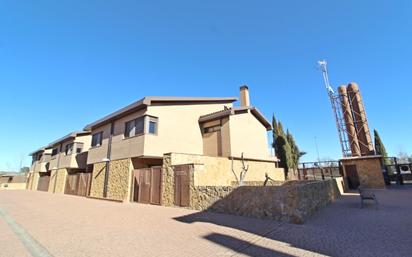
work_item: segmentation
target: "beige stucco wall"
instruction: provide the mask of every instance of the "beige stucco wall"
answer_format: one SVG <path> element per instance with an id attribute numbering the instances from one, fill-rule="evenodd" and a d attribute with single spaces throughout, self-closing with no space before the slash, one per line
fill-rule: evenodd
<path id="1" fill-rule="evenodd" d="M 112 138 L 112 143 L 111 160 L 117 160 L 134 157 L 143 156 L 151 156 L 162 157 L 164 153 L 171 152 L 183 152 L 203 154 L 203 145 L 201 132 L 198 121 L 199 116 L 222 110 L 226 106 L 231 108 L 232 104 L 191 104 L 189 105 L 153 105 L 141 110 L 135 112 L 115 121 L 114 134 Z M 125 123 L 144 115 L 150 115 L 158 118 L 158 131 L 157 135 L 145 134 L 129 138 L 124 138 Z M 93 129 L 92 134 L 103 131 L 103 137 L 102 146 L 89 149 L 88 158 L 88 164 L 101 162 L 107 155 L 107 148 L 111 125 L 107 124 L 99 128 Z"/>
<path id="2" fill-rule="evenodd" d="M 123 159 L 119 160 L 111 161 L 110 164 L 108 181 L 107 190 L 107 197 L 108 199 L 125 201 L 129 199 L 130 188 L 131 180 L 130 182 L 131 167 L 132 167 L 130 159 Z M 93 197 L 103 198 L 103 194 L 105 175 L 105 163 L 98 163 L 94 165 L 92 179 L 92 183 L 90 192 L 90 196 Z"/>
<path id="3" fill-rule="evenodd" d="M 144 155 L 149 156 L 163 156 L 164 153 L 173 152 L 179 152 L 197 154 L 203 154 L 203 144 L 202 135 L 198 120 L 201 115 L 203 115 L 222 110 L 226 106 L 231 108 L 232 104 L 193 104 L 191 105 L 187 105 L 149 106 L 147 112 L 148 115 L 154 116 L 159 118 L 158 131 L 158 135 L 146 135 L 144 142 Z"/>
<path id="4" fill-rule="evenodd" d="M 55 154 L 57 155 L 51 156 L 49 164 L 49 168 L 52 170 L 58 169 L 58 165 L 60 154 Z"/>
<path id="5" fill-rule="evenodd" d="M 32 162 L 30 169 L 31 172 L 46 172 L 47 170 L 47 163 L 48 165 L 51 158 L 51 156 L 50 155 L 52 150 L 50 149 L 46 149 L 43 153 L 43 154 L 40 160 Z"/>
<path id="6" fill-rule="evenodd" d="M 106 125 L 100 127 L 93 130 L 92 131 L 91 135 L 101 132 L 103 132 L 103 137 L 101 146 L 91 148 L 91 143 L 89 146 L 87 161 L 88 164 L 98 163 L 102 162 L 103 158 L 106 158 L 108 145 L 108 142 L 110 134 L 110 130 L 111 126 L 110 124 L 106 124 Z"/>
<path id="7" fill-rule="evenodd" d="M 66 141 L 62 145 L 61 152 L 51 158 L 50 163 L 50 169 L 58 168 L 58 169 L 62 168 L 77 169 L 85 169 L 87 165 L 87 153 L 90 147 L 91 143 L 91 135 L 83 135 L 81 136 L 77 136 L 75 139 Z M 72 154 L 66 155 L 65 150 L 67 145 L 72 144 L 70 143 L 74 143 Z M 79 153 L 77 153 L 77 148 L 82 148 L 82 151 Z M 56 148 L 60 149 L 60 143 Z"/>
<path id="8" fill-rule="evenodd" d="M 171 165 L 194 164 L 194 186 L 231 186 L 236 180 L 235 176 L 232 171 L 232 161 L 226 157 L 214 157 L 199 155 L 182 154 L 176 153 L 171 153 L 170 156 L 171 160 L 170 161 Z M 249 169 L 245 178 L 244 182 L 253 181 L 264 181 L 266 172 L 272 179 L 281 181 L 285 180 L 284 175 L 284 171 L 280 168 L 276 168 L 276 164 L 274 162 L 264 161 L 257 161 L 247 160 L 244 164 L 249 165 Z M 242 162 L 239 160 L 233 160 L 233 166 L 238 178 L 242 167 Z"/>
<path id="9" fill-rule="evenodd" d="M 267 130 L 251 113 L 247 112 L 248 113 L 239 114 L 230 116 L 229 120 L 230 132 L 230 148 L 231 156 L 240 157 L 243 151 L 245 158 L 270 159 L 269 147 Z"/>
<path id="10" fill-rule="evenodd" d="M 26 183 L 1 183 L 0 186 L 0 190 L 22 190 L 26 189 Z"/>

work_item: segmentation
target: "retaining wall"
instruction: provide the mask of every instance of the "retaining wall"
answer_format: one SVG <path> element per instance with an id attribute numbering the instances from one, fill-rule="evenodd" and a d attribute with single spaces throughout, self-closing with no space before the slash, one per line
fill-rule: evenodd
<path id="1" fill-rule="evenodd" d="M 206 210 L 221 213 L 257 218 L 271 219 L 293 223 L 302 224 L 320 208 L 337 199 L 340 195 L 340 193 L 336 180 L 328 180 L 326 181 L 291 181 L 279 186 L 253 186 L 231 187 L 225 186 L 221 187 L 217 186 L 199 186 L 194 188 L 194 192 L 191 195 L 191 208 L 199 210 Z"/>

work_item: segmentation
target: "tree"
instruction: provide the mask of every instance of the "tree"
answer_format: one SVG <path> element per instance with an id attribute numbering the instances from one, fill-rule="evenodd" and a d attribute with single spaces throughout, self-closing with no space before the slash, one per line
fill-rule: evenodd
<path id="1" fill-rule="evenodd" d="M 291 149 L 289 144 L 284 135 L 279 135 L 275 143 L 278 152 L 277 156 L 280 162 L 280 167 L 284 168 L 285 172 L 285 176 L 287 179 L 288 175 L 289 169 L 292 168 L 293 164 Z"/>
<path id="2" fill-rule="evenodd" d="M 272 142 L 272 146 L 275 150 L 275 154 L 276 154 L 275 143 L 277 138 L 278 132 L 278 124 L 274 114 L 273 113 L 272 122 L 272 137 L 273 141 Z"/>
<path id="3" fill-rule="evenodd" d="M 232 156 L 231 159 L 231 168 L 234 175 L 237 181 L 239 186 L 243 186 L 244 182 L 244 179 L 249 169 L 249 165 L 247 164 L 246 166 L 244 158 L 244 154 L 242 151 L 241 158 L 242 167 L 238 177 L 236 172 L 234 169 L 234 160 Z"/>
<path id="4" fill-rule="evenodd" d="M 20 169 L 20 173 L 28 174 L 30 170 L 30 168 L 28 167 L 23 167 Z"/>
<path id="5" fill-rule="evenodd" d="M 375 153 L 378 155 L 382 155 L 383 157 L 383 164 L 385 165 L 389 165 L 391 160 L 387 159 L 388 155 L 385 147 L 381 139 L 377 130 L 374 130 L 375 151 Z"/>
<path id="6" fill-rule="evenodd" d="M 276 156 L 279 160 L 280 167 L 284 168 L 285 174 L 286 179 L 288 176 L 289 169 L 293 168 L 294 164 L 291 147 L 284 132 L 282 123 L 281 122 L 277 122 L 275 117 L 274 115 L 272 120 L 273 126 L 272 130 L 274 142 L 273 143 L 273 147 L 275 151 Z"/>
<path id="7" fill-rule="evenodd" d="M 291 168 L 296 170 L 298 167 L 300 158 L 307 153 L 305 152 L 301 152 L 299 149 L 293 136 L 290 132 L 291 131 L 287 130 L 286 137 L 291 149 L 291 160 L 292 158 Z"/>

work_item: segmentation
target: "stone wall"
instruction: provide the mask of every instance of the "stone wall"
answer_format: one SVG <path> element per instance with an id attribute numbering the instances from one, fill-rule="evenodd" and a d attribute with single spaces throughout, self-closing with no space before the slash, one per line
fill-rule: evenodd
<path id="1" fill-rule="evenodd" d="M 114 200 L 120 200 L 122 201 L 128 199 L 128 196 L 130 180 L 131 164 L 130 159 L 123 159 L 121 160 L 115 160 L 110 162 L 107 190 L 107 198 Z M 103 198 L 104 184 L 106 173 L 106 163 L 102 162 L 93 165 L 92 184 L 91 182 L 90 197 Z"/>
<path id="2" fill-rule="evenodd" d="M 231 186 L 233 182 L 236 182 L 236 178 L 232 170 L 232 161 L 226 157 L 214 157 L 201 155 L 174 153 L 165 155 L 170 159 L 170 166 L 186 164 L 194 164 L 194 185 L 199 186 Z M 256 182 L 257 181 L 264 181 L 266 172 L 273 180 L 285 181 L 283 169 L 277 168 L 275 162 L 267 160 L 246 160 L 244 163 L 250 167 L 245 178 L 245 182 L 250 181 Z M 238 178 L 242 167 L 242 163 L 241 160 L 233 160 L 233 168 Z"/>
<path id="3" fill-rule="evenodd" d="M 115 200 L 120 200 L 122 201 L 127 199 L 128 197 L 127 193 L 129 188 L 130 167 L 131 167 L 130 159 L 124 159 L 120 160 L 111 161 L 110 164 L 107 198 Z"/>
<path id="4" fill-rule="evenodd" d="M 271 219 L 299 224 L 303 223 L 320 208 L 337 199 L 340 195 L 336 180 L 329 180 L 325 181 L 295 181 L 287 182 L 279 186 L 244 186 L 240 187 L 216 186 L 201 186 L 195 187 L 195 192 L 191 194 L 191 208 L 199 210 L 205 210 L 249 217 Z"/>
<path id="5" fill-rule="evenodd" d="M 92 179 L 90 191 L 90 196 L 93 197 L 99 198 L 103 198 L 103 194 L 105 175 L 105 171 L 106 163 L 102 162 L 100 163 L 95 163 L 93 166 Z"/>
<path id="6" fill-rule="evenodd" d="M 369 156 L 367 157 L 362 157 L 343 159 L 341 160 L 344 167 L 344 172 L 346 177 L 346 173 L 345 166 L 348 165 L 356 165 L 357 173 L 358 173 L 359 181 L 361 187 L 381 189 L 385 188 L 385 184 L 382 172 L 381 161 L 381 156 Z"/>
<path id="7" fill-rule="evenodd" d="M 57 170 L 52 170 L 50 174 L 50 175 L 49 185 L 48 192 L 53 193 L 55 189 L 55 185 L 57 173 Z"/>
<path id="8" fill-rule="evenodd" d="M 67 171 L 67 169 L 58 169 L 57 172 L 55 182 L 55 188 L 54 192 L 57 193 L 64 193 L 66 181 Z"/>
<path id="9" fill-rule="evenodd" d="M 174 172 L 173 168 L 171 164 L 171 156 L 169 155 L 165 155 L 163 159 L 162 173 L 161 200 L 161 205 L 166 206 L 174 206 Z"/>
<path id="10" fill-rule="evenodd" d="M 37 172 L 33 172 L 32 174 L 31 172 L 27 182 L 27 189 L 30 190 L 37 190 L 38 181 L 39 177 L 39 173 Z"/>

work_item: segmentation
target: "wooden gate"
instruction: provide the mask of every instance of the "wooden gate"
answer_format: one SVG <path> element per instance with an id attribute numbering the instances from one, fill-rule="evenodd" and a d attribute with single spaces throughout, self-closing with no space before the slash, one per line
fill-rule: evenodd
<path id="1" fill-rule="evenodd" d="M 191 165 L 179 165 L 174 167 L 175 195 L 175 205 L 184 207 L 188 207 L 190 204 L 190 177 Z"/>
<path id="2" fill-rule="evenodd" d="M 81 173 L 83 172 L 79 173 L 68 174 L 66 180 L 65 194 L 75 195 L 82 196 L 87 196 L 89 191 L 92 173 Z"/>
<path id="3" fill-rule="evenodd" d="M 40 175 L 39 180 L 38 178 L 38 183 L 37 190 L 40 191 L 46 191 L 47 193 L 49 186 L 50 178 L 50 174 L 45 174 L 47 175 Z"/>
<path id="4" fill-rule="evenodd" d="M 345 165 L 346 177 L 347 175 L 348 183 L 348 187 L 351 189 L 357 189 L 359 186 L 360 185 L 359 178 L 356 165 Z"/>
<path id="5" fill-rule="evenodd" d="M 147 168 L 134 170 L 134 187 L 133 200 L 136 202 L 150 204 L 155 204 L 160 205 L 161 203 L 160 199 L 161 199 L 160 195 L 161 191 L 161 167 L 153 167 L 151 168 Z"/>

